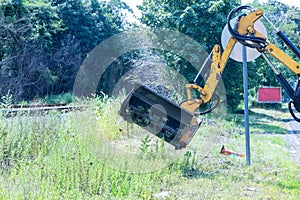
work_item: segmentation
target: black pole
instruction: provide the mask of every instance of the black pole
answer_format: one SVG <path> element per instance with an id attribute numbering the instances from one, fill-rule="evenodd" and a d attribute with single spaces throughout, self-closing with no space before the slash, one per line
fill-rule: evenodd
<path id="1" fill-rule="evenodd" d="M 250 155 L 250 142 L 249 123 L 249 117 L 248 98 L 248 80 L 247 61 L 247 57 L 246 46 L 243 45 L 242 47 L 243 63 L 243 76 L 244 94 L 244 110 L 245 128 L 245 134 L 246 152 L 246 165 L 249 166 L 250 166 L 251 162 Z"/>

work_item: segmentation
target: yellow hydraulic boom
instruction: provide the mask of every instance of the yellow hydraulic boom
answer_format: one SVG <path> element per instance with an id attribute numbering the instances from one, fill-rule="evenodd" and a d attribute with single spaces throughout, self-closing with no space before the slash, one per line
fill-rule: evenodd
<path id="1" fill-rule="evenodd" d="M 185 109 L 194 112 L 200 107 L 202 103 L 206 103 L 210 101 L 215 90 L 222 75 L 224 69 L 231 53 L 235 45 L 239 41 L 232 35 L 227 45 L 222 54 L 221 53 L 221 48 L 219 45 L 215 45 L 212 55 L 212 61 L 211 65 L 210 74 L 203 88 L 196 84 L 186 84 L 187 91 L 187 95 L 188 99 L 180 105 Z M 263 16 L 263 10 L 255 10 L 249 14 L 240 18 L 237 31 L 240 35 L 252 35 L 260 38 L 265 41 L 263 45 L 256 44 L 257 50 L 261 52 L 266 52 L 273 56 L 289 68 L 293 72 L 298 75 L 300 74 L 300 64 L 298 63 L 272 43 L 268 41 L 265 37 L 254 28 L 254 24 L 259 18 Z M 200 99 L 193 99 L 191 93 L 192 88 L 200 92 Z"/>
<path id="2" fill-rule="evenodd" d="M 150 132 L 163 139 L 174 146 L 178 149 L 186 147 L 196 132 L 202 121 L 199 117 L 199 115 L 213 111 L 212 107 L 205 112 L 199 113 L 197 111 L 202 104 L 207 103 L 211 101 L 216 88 L 220 80 L 225 67 L 231 53 L 237 42 L 248 47 L 257 49 L 261 53 L 273 70 L 278 80 L 291 99 L 289 106 L 291 115 L 300 123 L 300 120 L 295 115 L 291 107 L 292 103 L 298 112 L 300 112 L 300 80 L 294 90 L 280 72 L 276 68 L 272 63 L 266 54 L 273 56 L 287 67 L 294 73 L 299 76 L 300 74 L 300 64 L 293 59 L 277 47 L 258 31 L 254 28 L 254 23 L 263 16 L 269 22 L 270 22 L 263 14 L 263 10 L 253 10 L 248 6 L 241 6 L 231 11 L 228 17 L 228 29 L 231 36 L 222 54 L 221 48 L 218 44 L 214 46 L 210 59 L 210 73 L 203 87 L 199 85 L 201 77 L 200 72 L 195 79 L 193 84 L 186 84 L 187 96 L 187 100 L 183 101 L 180 105 L 176 105 L 145 86 L 139 85 L 127 96 L 121 108 L 120 113 L 127 121 L 133 122 L 144 128 Z M 276 33 L 295 54 L 300 59 L 300 52 L 281 31 L 275 28 Z M 248 14 L 242 14 L 237 17 L 237 24 L 232 28 L 230 21 L 235 13 L 243 10 L 248 10 Z M 199 98 L 193 99 L 192 95 L 192 90 L 197 90 L 200 94 Z M 161 105 L 166 112 L 162 112 Z"/>

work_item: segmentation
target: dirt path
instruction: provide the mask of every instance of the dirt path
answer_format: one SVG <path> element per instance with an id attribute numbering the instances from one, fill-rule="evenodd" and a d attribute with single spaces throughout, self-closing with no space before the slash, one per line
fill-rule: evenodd
<path id="1" fill-rule="evenodd" d="M 280 137 L 281 137 L 285 140 L 287 149 L 290 153 L 292 159 L 300 166 L 300 123 L 299 123 L 292 119 L 288 120 L 287 119 L 287 123 L 286 127 L 288 131 L 288 134 L 281 134 Z"/>

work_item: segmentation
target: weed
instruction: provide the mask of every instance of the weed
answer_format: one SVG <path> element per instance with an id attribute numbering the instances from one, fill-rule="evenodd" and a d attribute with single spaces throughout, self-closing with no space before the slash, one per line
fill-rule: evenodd
<path id="1" fill-rule="evenodd" d="M 219 154 L 219 146 L 225 143 L 227 147 L 239 152 L 244 150 L 244 136 L 240 134 L 235 121 L 223 121 L 204 123 L 187 149 L 183 150 L 182 155 L 172 162 L 159 170 L 141 174 L 118 170 L 112 167 L 110 160 L 118 155 L 95 151 L 102 145 L 99 134 L 90 135 L 100 128 L 109 141 L 115 142 L 141 133 L 139 128 L 132 129 L 130 134 L 125 137 L 116 124 L 117 115 L 113 111 L 117 110 L 116 102 L 111 99 L 105 97 L 96 99 L 91 113 L 82 111 L 71 114 L 51 112 L 34 116 L 24 115 L 17 115 L 12 118 L 6 118 L 0 115 L 0 159 L 1 163 L 0 190 L 0 199 L 154 199 L 160 194 L 164 194 L 166 199 L 267 199 L 297 199 L 300 195 L 300 167 L 289 160 L 289 155 L 284 149 L 284 142 L 278 137 L 259 135 L 251 135 L 252 167 L 246 168 L 244 158 L 232 157 L 225 157 Z M 148 165 L 157 165 L 167 161 L 166 143 L 161 139 L 155 140 L 151 135 L 147 136 L 143 135 L 132 145 L 133 151 L 145 156 L 137 166 L 143 168 L 139 164 Z M 116 165 L 124 164 L 119 156 Z M 96 114 L 89 118 L 87 114 Z M 90 143 L 96 144 L 89 148 Z M 134 166 L 128 163 L 127 167 Z"/>
<path id="2" fill-rule="evenodd" d="M 7 94 L 1 97 L 0 108 L 8 108 L 12 105 L 13 101 L 13 97 L 11 93 L 10 92 L 9 90 L 7 93 Z"/>
<path id="3" fill-rule="evenodd" d="M 50 95 L 43 98 L 42 101 L 43 103 L 52 104 L 65 104 L 72 103 L 73 97 L 71 93 L 62 93 L 64 94 L 56 95 Z"/>
<path id="4" fill-rule="evenodd" d="M 141 152 L 141 153 L 145 154 L 149 152 L 149 149 L 151 140 L 148 134 L 144 139 L 141 140 L 141 144 L 139 148 L 139 149 Z"/>

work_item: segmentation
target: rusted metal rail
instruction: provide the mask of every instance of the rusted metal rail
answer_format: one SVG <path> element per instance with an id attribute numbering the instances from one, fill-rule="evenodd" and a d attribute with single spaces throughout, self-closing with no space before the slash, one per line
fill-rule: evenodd
<path id="1" fill-rule="evenodd" d="M 80 110 L 88 106 L 81 105 L 77 105 L 57 104 L 39 104 L 33 105 L 35 104 L 31 105 L 12 105 L 7 108 L 2 108 L 1 111 L 5 116 L 10 117 L 16 115 L 17 113 L 28 114 L 36 114 L 42 112 L 50 111 L 55 110 L 62 112 L 67 112 L 76 110 Z"/>

